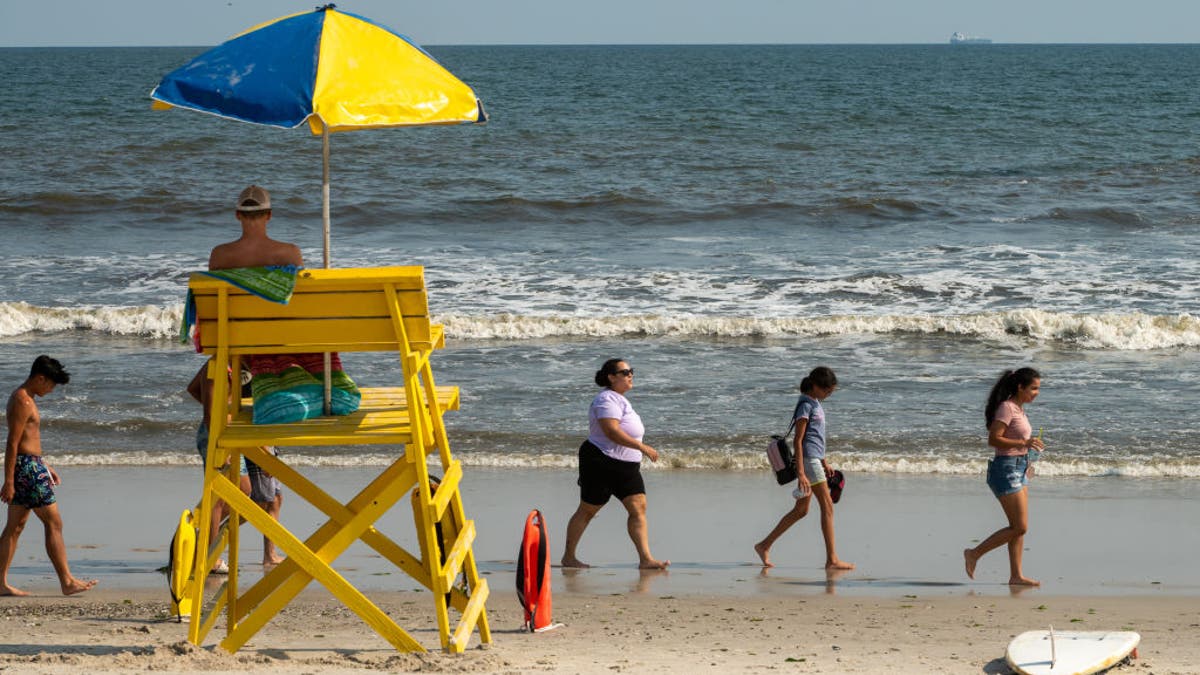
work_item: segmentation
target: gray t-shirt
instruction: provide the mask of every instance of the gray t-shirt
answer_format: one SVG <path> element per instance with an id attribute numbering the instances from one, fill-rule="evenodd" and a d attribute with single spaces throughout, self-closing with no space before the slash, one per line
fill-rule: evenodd
<path id="1" fill-rule="evenodd" d="M 825 414 L 819 401 L 805 394 L 802 394 L 797 407 L 795 418 L 797 423 L 802 419 L 807 420 L 807 426 L 802 441 L 803 457 L 808 458 L 821 459 L 825 457 L 826 444 L 825 433 Z"/>

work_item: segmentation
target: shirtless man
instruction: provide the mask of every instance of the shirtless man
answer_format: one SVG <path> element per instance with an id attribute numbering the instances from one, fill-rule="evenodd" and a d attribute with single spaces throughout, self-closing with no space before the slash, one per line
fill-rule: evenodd
<path id="1" fill-rule="evenodd" d="M 236 203 L 236 216 L 242 225 L 242 236 L 237 240 L 219 245 L 212 249 L 208 266 L 211 270 L 274 265 L 303 265 L 301 251 L 296 245 L 271 239 L 267 235 L 267 226 L 272 214 L 269 193 L 262 187 L 251 185 L 241 192 Z"/>
<path id="2" fill-rule="evenodd" d="M 8 399 L 6 417 L 8 429 L 4 468 L 4 481 L 0 493 L 0 501 L 9 504 L 7 522 L 0 537 L 0 596 L 23 596 L 28 594 L 11 586 L 7 580 L 7 574 L 15 554 L 19 537 L 32 510 L 44 524 L 46 550 L 58 576 L 63 595 L 71 595 L 90 590 L 98 580 L 78 580 L 69 570 L 62 533 L 62 523 L 52 486 L 62 483 L 58 474 L 42 461 L 42 449 L 40 441 L 40 415 L 34 398 L 50 394 L 58 384 L 68 384 L 70 377 L 58 361 L 42 354 L 34 361 L 29 377 Z"/>
<path id="3" fill-rule="evenodd" d="M 237 240 L 216 246 L 210 251 L 209 270 L 276 265 L 303 265 L 302 253 L 296 245 L 271 239 L 267 234 L 267 225 L 272 216 L 270 196 L 266 189 L 252 184 L 242 191 L 237 198 L 235 214 L 242 226 L 242 236 Z M 246 461 L 249 477 L 242 475 L 242 489 L 277 521 L 283 498 L 278 481 L 255 465 Z M 283 560 L 275 552 L 274 544 L 264 535 L 264 566 L 276 565 Z M 205 407 L 204 428 L 207 432 L 208 408 L 207 396 L 193 394 Z M 211 385 L 204 374 L 206 369 L 202 368 L 193 384 L 202 379 L 204 384 Z"/>

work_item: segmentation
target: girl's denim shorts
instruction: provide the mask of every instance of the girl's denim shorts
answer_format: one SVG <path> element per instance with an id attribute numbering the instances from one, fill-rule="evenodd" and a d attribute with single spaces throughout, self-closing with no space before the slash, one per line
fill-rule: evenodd
<path id="1" fill-rule="evenodd" d="M 996 456 L 988 462 L 987 475 L 986 479 L 989 487 L 997 498 L 1017 492 L 1028 485 L 1027 471 L 1028 461 L 1025 455 L 1019 456 Z"/>

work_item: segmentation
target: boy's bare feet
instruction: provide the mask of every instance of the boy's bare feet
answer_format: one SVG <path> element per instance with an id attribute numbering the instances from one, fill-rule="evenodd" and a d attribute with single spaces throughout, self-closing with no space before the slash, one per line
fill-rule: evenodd
<path id="1" fill-rule="evenodd" d="M 855 564 L 838 560 L 833 561 L 828 561 L 825 566 L 825 570 L 851 570 L 855 569 Z"/>
<path id="2" fill-rule="evenodd" d="M 88 591 L 98 584 L 98 580 L 95 579 L 83 581 L 73 578 L 66 583 L 62 584 L 61 589 L 64 595 L 68 596 Z"/>
<path id="3" fill-rule="evenodd" d="M 1012 586 L 1034 586 L 1032 587 L 1040 586 L 1040 581 L 1034 580 L 1021 576 L 1019 577 L 1011 577 L 1008 583 Z"/>
<path id="4" fill-rule="evenodd" d="M 277 556 L 271 557 L 264 557 L 263 561 L 262 563 L 264 567 L 274 567 L 283 562 L 284 558 Z"/>
<path id="5" fill-rule="evenodd" d="M 665 569 L 670 566 L 670 561 L 659 561 L 652 559 L 646 559 L 639 562 L 639 569 L 647 570 L 660 569 Z"/>
<path id="6" fill-rule="evenodd" d="M 27 596 L 29 593 L 8 585 L 4 585 L 3 587 L 0 587 L 0 596 Z"/>
<path id="7" fill-rule="evenodd" d="M 579 568 L 581 569 L 590 568 L 590 565 L 583 562 L 575 558 L 563 558 L 560 565 L 565 568 Z"/>
<path id="8" fill-rule="evenodd" d="M 769 560 L 769 547 L 765 546 L 761 541 L 753 546 L 754 550 L 760 559 L 763 567 L 769 568 L 775 566 Z"/>
<path id="9" fill-rule="evenodd" d="M 967 575 L 970 579 L 974 578 L 974 573 L 979 557 L 973 554 L 973 549 L 964 549 L 963 553 L 965 565 L 965 568 Z"/>

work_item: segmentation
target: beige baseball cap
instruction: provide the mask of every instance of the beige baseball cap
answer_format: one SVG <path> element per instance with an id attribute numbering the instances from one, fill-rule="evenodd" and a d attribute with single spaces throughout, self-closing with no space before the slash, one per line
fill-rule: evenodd
<path id="1" fill-rule="evenodd" d="M 237 201 L 236 210 L 244 212 L 255 212 L 269 210 L 271 209 L 270 196 L 267 190 L 257 185 L 250 185 L 239 194 Z"/>

